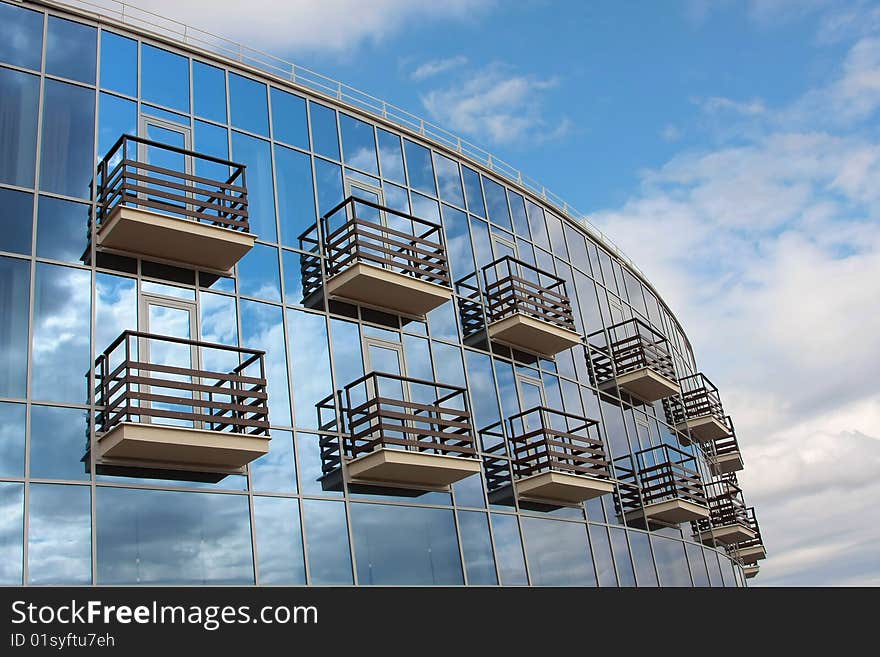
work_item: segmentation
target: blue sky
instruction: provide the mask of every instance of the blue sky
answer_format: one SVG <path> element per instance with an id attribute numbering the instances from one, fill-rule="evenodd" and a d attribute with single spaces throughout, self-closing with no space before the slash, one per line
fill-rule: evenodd
<path id="1" fill-rule="evenodd" d="M 749 502 L 756 504 L 769 555 L 756 585 L 880 585 L 880 524 L 875 522 L 880 495 L 880 227 L 880 5 L 863 1 L 789 0 L 690 0 L 657 2 L 449 0 L 440 3 L 417 0 L 208 1 L 139 0 L 142 6 L 289 58 L 422 115 L 499 155 L 585 212 L 644 270 L 685 326 L 701 367 L 719 386 L 738 429 L 746 463 L 741 479 Z"/>

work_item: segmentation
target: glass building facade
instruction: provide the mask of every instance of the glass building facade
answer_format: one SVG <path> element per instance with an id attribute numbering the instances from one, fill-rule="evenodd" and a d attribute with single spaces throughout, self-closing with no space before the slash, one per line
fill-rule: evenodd
<path id="1" fill-rule="evenodd" d="M 49 3 L 0 2 L 0 527 L 0 584 L 79 584 L 744 586 L 744 569 L 734 547 L 714 539 L 715 515 L 681 521 L 649 517 L 649 488 L 639 473 L 672 461 L 689 465 L 706 507 L 713 508 L 709 487 L 718 477 L 721 443 L 701 440 L 687 422 L 688 378 L 698 375 L 694 354 L 681 327 L 652 287 L 579 224 L 524 188 L 419 135 L 322 95 L 213 55 Z M 107 409 L 101 393 L 101 355 L 127 330 L 259 352 L 267 413 L 268 451 L 241 467 L 214 478 L 182 469 L 101 467 L 98 440 Z M 94 237 L 104 179 L 99 168 L 123 135 L 148 140 L 130 147 L 139 157 L 154 147 L 150 161 L 161 181 L 184 169 L 193 179 L 227 181 L 232 163 L 246 166 L 247 225 L 257 240 L 224 276 L 213 269 L 104 249 Z M 359 480 L 342 466 L 358 400 L 346 400 L 346 388 L 374 371 L 401 377 L 370 384 L 374 393 L 432 407 L 418 381 L 461 392 L 473 452 L 466 455 L 477 471 L 450 484 L 419 485 Z M 406 313 L 329 294 L 330 255 L 321 245 L 334 228 L 326 219 L 348 198 L 370 201 L 369 210 L 406 239 L 419 235 L 418 221 L 439 228 L 450 298 L 423 313 Z M 517 487 L 516 434 L 553 424 L 564 442 L 576 432 L 571 422 L 591 429 L 609 490 L 585 501 L 530 499 Z M 514 262 L 524 280 L 553 279 L 535 290 L 563 290 L 570 322 L 562 335 L 577 334 L 578 342 L 552 354 L 487 337 L 493 283 L 487 275 L 500 262 Z M 621 325 L 662 344 L 674 393 L 651 401 L 626 391 L 618 361 L 601 376 L 601 362 Z M 199 355 L 202 370 L 232 368 L 246 356 L 219 349 Z M 179 366 L 196 352 L 176 344 L 149 353 Z M 182 404 L 192 409 L 211 392 L 190 392 Z M 181 191 L 180 208 L 197 206 L 190 191 Z M 556 420 L 522 420 L 537 408 Z M 166 426 L 195 426 L 180 417 Z"/>

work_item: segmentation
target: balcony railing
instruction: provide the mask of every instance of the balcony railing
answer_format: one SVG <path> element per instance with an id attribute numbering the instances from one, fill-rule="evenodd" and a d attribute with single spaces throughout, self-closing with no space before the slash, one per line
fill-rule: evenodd
<path id="1" fill-rule="evenodd" d="M 729 546 L 728 551 L 733 557 L 747 564 L 753 564 L 762 559 L 766 558 L 766 551 L 761 534 L 754 507 L 749 507 L 746 509 L 748 525 L 751 530 L 754 534 L 754 537 L 743 540 L 734 546 Z"/>
<path id="2" fill-rule="evenodd" d="M 728 428 L 728 434 L 714 440 L 707 456 L 708 462 L 713 474 L 718 476 L 742 470 L 744 466 L 732 419 L 728 414 L 725 418 L 725 423 Z"/>
<path id="3" fill-rule="evenodd" d="M 249 232 L 247 189 L 245 179 L 245 165 L 131 135 L 123 135 L 100 162 L 98 168 L 97 224 L 99 228 L 118 206 L 128 206 L 150 209 L 186 219 L 243 232 Z M 191 171 L 205 165 L 227 169 L 231 174 L 221 180 L 197 175 Z M 182 170 L 158 166 L 148 161 L 153 153 L 175 157 L 180 160 Z"/>
<path id="4" fill-rule="evenodd" d="M 570 331 L 576 331 L 570 298 L 567 293 L 564 280 L 510 256 L 505 256 L 482 268 L 488 323 L 497 322 L 515 314 L 522 314 Z"/>
<path id="5" fill-rule="evenodd" d="M 676 394 L 678 390 L 673 362 L 667 339 L 660 333 L 638 318 L 634 318 L 593 333 L 588 336 L 595 384 L 601 389 L 615 385 L 650 402 Z"/>
<path id="6" fill-rule="evenodd" d="M 614 464 L 618 479 L 629 485 L 620 487 L 623 514 L 632 522 L 638 522 L 643 512 L 649 522 L 653 520 L 675 523 L 708 515 L 706 495 L 695 457 L 668 444 L 638 451 L 634 455 L 616 459 Z"/>
<path id="7" fill-rule="evenodd" d="M 713 480 L 706 485 L 710 514 L 709 518 L 700 520 L 694 523 L 695 532 L 700 540 L 707 543 L 719 542 L 726 544 L 736 543 L 743 540 L 750 540 L 754 535 L 750 527 L 749 515 L 735 474 L 728 474 Z"/>
<path id="8" fill-rule="evenodd" d="M 708 442 L 727 435 L 729 430 L 725 421 L 725 416 L 718 389 L 703 373 L 697 373 L 680 379 L 681 398 L 671 397 L 664 400 L 664 406 L 668 422 L 683 434 L 681 438 L 686 445 L 693 439 L 698 442 Z"/>

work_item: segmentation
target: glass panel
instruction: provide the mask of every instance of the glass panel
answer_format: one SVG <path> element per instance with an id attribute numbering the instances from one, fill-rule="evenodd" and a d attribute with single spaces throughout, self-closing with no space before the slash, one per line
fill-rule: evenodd
<path id="1" fill-rule="evenodd" d="M 469 388 L 473 405 L 472 410 L 474 416 L 475 426 L 480 428 L 489 426 L 500 420 L 500 416 L 496 391 L 491 366 L 491 360 L 488 355 L 466 350 L 466 358 L 469 384 Z"/>
<path id="2" fill-rule="evenodd" d="M 135 280 L 107 274 L 96 273 L 96 291 L 95 350 L 98 354 L 108 347 L 123 331 L 138 328 L 136 284 Z"/>
<path id="3" fill-rule="evenodd" d="M 194 124 L 193 140 L 195 150 L 200 153 L 213 156 L 225 160 L 229 160 L 229 138 L 227 129 L 208 123 L 196 120 Z M 231 172 L 227 165 L 196 158 L 194 162 L 196 175 L 217 180 L 224 180 L 228 178 Z"/>
<path id="4" fill-rule="evenodd" d="M 497 580 L 494 558 L 489 534 L 488 519 L 485 513 L 477 512 L 459 511 L 458 515 L 462 546 L 469 585 L 497 585 Z"/>
<path id="5" fill-rule="evenodd" d="M 106 31 L 101 32 L 101 54 L 100 87 L 131 96 L 137 96 L 137 41 Z"/>
<path id="6" fill-rule="evenodd" d="M 30 255 L 32 248 L 33 209 L 33 194 L 12 190 L 0 188 L 0 206 L 4 220 L 3 229 L 0 233 L 0 251 L 4 251 Z"/>
<path id="7" fill-rule="evenodd" d="M 320 441 L 325 439 L 314 434 L 300 432 L 296 432 L 296 443 L 298 462 L 299 488 L 303 494 L 320 495 L 327 497 L 338 497 L 342 495 L 342 491 L 338 486 L 328 487 L 328 490 L 324 490 L 322 478 L 323 474 L 323 466 Z"/>
<path id="8" fill-rule="evenodd" d="M 100 93 L 99 98 L 98 151 L 98 158 L 104 158 L 123 134 L 137 135 L 137 106 L 136 102 L 128 100 L 106 93 Z M 111 161 L 111 165 L 115 165 L 121 158 L 121 154 L 117 154 Z"/>
<path id="9" fill-rule="evenodd" d="M 377 130 L 380 161 L 382 173 L 382 177 L 402 184 L 406 184 L 401 146 L 400 137 L 380 128 Z"/>
<path id="10" fill-rule="evenodd" d="M 13 6 L 5 2 L 0 4 L 0 61 L 16 66 L 36 70 L 40 69 L 42 53 L 43 19 L 43 14 L 23 8 Z"/>
<path id="11" fill-rule="evenodd" d="M 303 500 L 303 508 L 307 550 L 311 585 L 352 585 L 351 560 L 345 514 L 345 508 L 342 503 L 333 501 Z"/>
<path id="12" fill-rule="evenodd" d="M 248 190 L 248 205 L 250 232 L 255 234 L 261 239 L 268 242 L 276 242 L 275 207 L 270 146 L 268 142 L 233 131 L 232 136 L 232 150 L 233 160 L 247 166 L 246 175 Z"/>
<path id="13" fill-rule="evenodd" d="M 465 207 L 461 181 L 458 164 L 454 161 L 440 154 L 435 154 L 435 163 L 440 191 L 440 198 L 445 201 L 460 207 Z"/>
<path id="14" fill-rule="evenodd" d="M 701 587 L 710 587 L 710 582 L 702 550 L 698 545 L 686 542 L 685 545 L 690 568 L 693 578 L 694 586 Z"/>
<path id="15" fill-rule="evenodd" d="M 661 585 L 665 587 L 688 587 L 692 585 L 684 549 L 684 544 L 680 541 L 652 535 L 651 540 L 654 549 Z"/>
<path id="16" fill-rule="evenodd" d="M 532 584 L 540 586 L 597 586 L 585 525 L 537 518 L 522 517 L 523 532 Z"/>
<path id="17" fill-rule="evenodd" d="M 95 28 L 53 16 L 49 16 L 46 53 L 46 74 L 67 78 L 89 84 L 95 84 L 97 31 Z"/>
<path id="18" fill-rule="evenodd" d="M 15 483 L 0 483 L 0 516 L 3 520 L 0 524 L 0 585 L 21 585 L 23 573 L 23 540 L 24 536 L 23 527 L 23 485 Z M 3 14 L 2 8 L 4 5 L 0 4 L 0 19 Z"/>
<path id="19" fill-rule="evenodd" d="M 597 571 L 599 586 L 612 587 L 617 586 L 617 579 L 615 573 L 610 543 L 608 535 L 608 530 L 604 527 L 596 525 L 588 525 L 588 529 Z"/>
<path id="20" fill-rule="evenodd" d="M 332 359 L 336 384 L 336 389 L 340 389 L 359 378 L 364 374 L 360 331 L 357 323 L 340 320 L 330 319 L 332 350 Z"/>
<path id="21" fill-rule="evenodd" d="M 550 249 L 549 238 L 545 222 L 544 213 L 541 207 L 528 200 L 526 203 L 529 227 L 532 238 L 536 244 L 546 249 Z"/>
<path id="22" fill-rule="evenodd" d="M 551 213 L 546 213 L 545 217 L 549 233 L 550 241 L 550 247 L 553 253 L 565 260 L 569 259 L 568 251 L 565 242 L 562 226 L 562 219 Z"/>
<path id="23" fill-rule="evenodd" d="M 529 227 L 523 197 L 515 192 L 508 190 L 509 201 L 512 214 L 514 232 L 521 237 L 529 238 Z"/>
<path id="24" fill-rule="evenodd" d="M 211 343 L 232 346 L 239 346 L 236 316 L 236 301 L 233 297 L 201 291 L 199 295 L 199 313 L 198 336 L 201 341 Z M 239 365 L 240 359 L 236 353 L 223 350 L 211 349 L 201 349 L 200 354 L 200 365 L 202 369 L 217 372 L 221 371 L 230 372 Z"/>
<path id="25" fill-rule="evenodd" d="M 373 126 L 370 124 L 345 114 L 341 114 L 339 119 L 341 131 L 344 160 L 347 165 L 373 174 L 378 175 L 378 168 L 376 142 Z"/>
<path id="26" fill-rule="evenodd" d="M 29 489 L 28 558 L 28 583 L 38 585 L 87 585 L 92 583 L 91 560 L 91 534 L 90 487 L 81 485 L 66 485 L 32 484 Z"/>
<path id="27" fill-rule="evenodd" d="M 341 167 L 323 160 L 315 158 L 315 172 L 319 211 L 319 216 L 323 216 L 339 204 L 344 198 Z"/>
<path id="28" fill-rule="evenodd" d="M 626 534 L 625 530 L 621 529 L 612 528 L 609 530 L 611 535 L 613 552 L 617 567 L 619 581 L 620 587 L 632 587 L 636 586 L 635 576 L 628 547 Z"/>
<path id="29" fill-rule="evenodd" d="M 452 345 L 432 341 L 431 345 L 436 378 L 437 382 L 465 387 L 465 382 L 464 370 L 462 362 L 461 349 Z"/>
<path id="30" fill-rule="evenodd" d="M 466 215 L 460 211 L 444 205 L 443 210 L 443 221 L 445 228 L 445 241 L 447 249 L 447 254 L 450 264 L 453 280 L 457 281 L 475 271 L 473 254 L 468 231 Z"/>
<path id="31" fill-rule="evenodd" d="M 302 585 L 306 583 L 299 505 L 296 499 L 254 497 L 254 511 L 257 547 L 259 580 L 261 585 Z"/>
<path id="32" fill-rule="evenodd" d="M 205 118 L 222 123 L 226 123 L 227 114 L 226 103 L 226 89 L 225 74 L 223 70 L 198 61 L 192 61 L 193 73 L 193 99 L 194 113 Z"/>
<path id="33" fill-rule="evenodd" d="M 334 160 L 340 160 L 339 145 L 336 121 L 336 111 L 319 104 L 309 102 L 312 136 L 312 143 L 314 152 Z"/>
<path id="34" fill-rule="evenodd" d="M 253 584 L 253 561 L 247 496 L 112 488 L 102 487 L 97 489 L 97 583 L 104 585 L 188 585 Z"/>
<path id="35" fill-rule="evenodd" d="M 30 262 L 23 260 L 0 257 L 0 397 L 25 398 L 28 345 L 28 332 L 30 273 Z"/>
<path id="36" fill-rule="evenodd" d="M 186 113 L 190 112 L 189 83 L 189 60 L 182 56 L 142 43 L 141 58 L 141 96 L 143 100 Z"/>
<path id="37" fill-rule="evenodd" d="M 512 224 L 505 191 L 504 187 L 483 175 L 483 184 L 485 193 L 488 215 L 490 221 L 512 231 Z"/>
<path id="38" fill-rule="evenodd" d="M 40 190 L 87 199 L 90 195 L 90 187 L 93 176 L 94 146 L 94 91 L 73 85 L 46 79 L 44 91 L 44 99 L 41 148 L 41 167 Z"/>
<path id="39" fill-rule="evenodd" d="M 275 301 L 281 301 L 279 264 L 278 263 L 278 249 L 260 244 L 256 244 L 252 250 L 238 263 L 238 279 L 240 294 L 246 296 Z"/>
<path id="40" fill-rule="evenodd" d="M 89 367 L 90 272 L 66 267 L 37 263 L 36 268 L 33 349 L 32 395 L 35 399 L 72 402 L 82 402 L 87 400 L 87 382 L 84 376 Z"/>
<path id="41" fill-rule="evenodd" d="M 309 144 L 308 127 L 306 111 L 306 102 L 303 98 L 275 88 L 271 88 L 270 92 L 272 108 L 272 125 L 273 137 L 276 141 L 280 141 L 309 151 Z"/>
<path id="42" fill-rule="evenodd" d="M 297 493 L 293 438 L 292 432 L 273 429 L 271 433 L 271 439 L 269 443 L 270 452 L 250 464 L 252 490 L 256 491 L 278 493 Z"/>
<path id="43" fill-rule="evenodd" d="M 31 409 L 30 452 L 30 476 L 34 478 L 84 480 L 90 478 L 81 460 L 86 450 L 88 438 L 87 410 L 33 405 Z"/>
<path id="44" fill-rule="evenodd" d="M 36 143 L 39 94 L 39 77 L 26 73 L 0 68 L 0 97 L 4 98 L 0 106 L 0 182 L 26 187 L 34 187 Z"/>
<path id="45" fill-rule="evenodd" d="M 290 426 L 290 408 L 288 384 L 288 371 L 286 358 L 284 332 L 281 308 L 267 304 L 241 300 L 241 345 L 249 348 L 266 350 L 265 359 L 270 422 L 274 425 Z"/>
<path id="46" fill-rule="evenodd" d="M 488 226 L 485 222 L 477 219 L 471 218 L 470 223 L 476 261 L 478 268 L 482 268 L 491 263 L 494 259 Z M 482 285 L 482 277 L 478 278 Z"/>
<path id="47" fill-rule="evenodd" d="M 723 587 L 724 585 L 723 579 L 720 567 L 718 562 L 717 555 L 713 550 L 706 548 L 702 549 L 708 568 L 710 581 L 712 587 Z"/>
<path id="48" fill-rule="evenodd" d="M 229 73 L 229 96 L 231 120 L 231 124 L 235 127 L 267 137 L 269 133 L 268 118 L 268 105 L 266 85 L 234 73 Z"/>
<path id="49" fill-rule="evenodd" d="M 40 196 L 38 202 L 36 256 L 40 257 L 71 262 L 81 262 L 88 245 L 85 227 L 88 225 L 90 209 L 89 205 L 44 196 Z"/>
<path id="50" fill-rule="evenodd" d="M 658 581 L 652 557 L 652 554 L 647 534 L 636 531 L 629 531 L 628 533 L 639 587 L 654 587 L 658 586 Z"/>
<path id="51" fill-rule="evenodd" d="M 16 403 L 0 402 L 0 477 L 22 477 L 24 473 L 25 421 L 25 405 Z"/>
<path id="52" fill-rule="evenodd" d="M 294 388 L 293 393 L 297 427 L 317 428 L 318 424 L 317 404 L 333 392 L 332 387 L 326 321 L 323 316 L 292 310 L 288 310 L 287 315 L 291 353 L 291 375 Z"/>
<path id="53" fill-rule="evenodd" d="M 464 182 L 467 201 L 467 207 L 470 212 L 483 218 L 486 216 L 479 174 L 465 166 L 462 166 L 462 175 Z"/>
<path id="54" fill-rule="evenodd" d="M 454 585 L 463 583 L 461 566 L 453 514 L 451 510 L 354 503 L 350 507 L 359 585 Z"/>
<path id="55" fill-rule="evenodd" d="M 311 162 L 309 155 L 280 146 L 275 146 L 275 155 L 278 201 L 278 211 L 282 244 L 300 248 L 299 237 L 316 222 L 314 190 Z"/>
<path id="56" fill-rule="evenodd" d="M 482 476 L 471 476 L 453 484 L 453 489 L 455 496 L 456 505 L 460 507 L 486 508 L 486 501 L 484 495 L 484 488 Z"/>
<path id="57" fill-rule="evenodd" d="M 436 196 L 437 192 L 431 156 L 431 152 L 427 148 L 404 139 L 405 149 L 406 165 L 409 182 L 411 188 Z"/>
<path id="58" fill-rule="evenodd" d="M 528 582 L 519 527 L 516 516 L 501 514 L 492 514 L 491 519 L 496 553 L 502 586 L 521 585 L 527 585 Z"/>

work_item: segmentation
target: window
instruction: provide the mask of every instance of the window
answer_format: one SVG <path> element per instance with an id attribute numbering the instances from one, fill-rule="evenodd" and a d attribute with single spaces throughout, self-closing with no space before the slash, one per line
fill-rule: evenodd
<path id="1" fill-rule="evenodd" d="M 13 65 L 39 71 L 42 55 L 43 14 L 31 10 L 17 7 L 4 2 L 0 4 L 0 61 Z"/>
<path id="2" fill-rule="evenodd" d="M 41 190 L 74 197 L 89 198 L 91 181 L 93 177 L 95 92 L 78 86 L 52 80 L 45 80 L 41 149 L 41 171 L 40 186 Z"/>
<path id="3" fill-rule="evenodd" d="M 35 159 L 40 78 L 33 75 L 0 67 L 0 96 L 4 99 L 0 106 L 0 182 L 25 187 L 34 187 Z M 47 94 L 51 85 L 59 84 L 47 81 Z M 47 107 L 47 111 L 53 111 L 55 107 Z M 0 4 L 0 9 L 8 5 Z"/>
<path id="4" fill-rule="evenodd" d="M 0 257 L 0 397 L 25 398 L 27 365 L 30 274 L 30 263 L 24 260 Z"/>
<path id="5" fill-rule="evenodd" d="M 138 55 L 137 42 L 131 39 L 106 31 L 101 32 L 101 54 L 100 83 L 102 88 L 118 92 L 130 96 L 137 96 L 137 59 Z"/>
<path id="6" fill-rule="evenodd" d="M 141 96 L 143 100 L 186 113 L 190 112 L 189 81 L 189 60 L 179 55 L 143 43 L 141 51 Z"/>
<path id="7" fill-rule="evenodd" d="M 96 28 L 49 15 L 46 55 L 46 74 L 53 75 L 89 84 L 94 84 L 96 75 L 96 54 L 97 32 Z"/>
<path id="8" fill-rule="evenodd" d="M 198 61 L 193 61 L 192 65 L 193 73 L 193 110 L 196 115 L 225 124 L 227 117 L 226 96 L 226 85 L 225 74 L 223 70 Z"/>
<path id="9" fill-rule="evenodd" d="M 269 131 L 267 89 L 265 84 L 250 79 L 230 72 L 229 82 L 230 123 L 235 127 L 264 136 L 268 137 Z"/>

